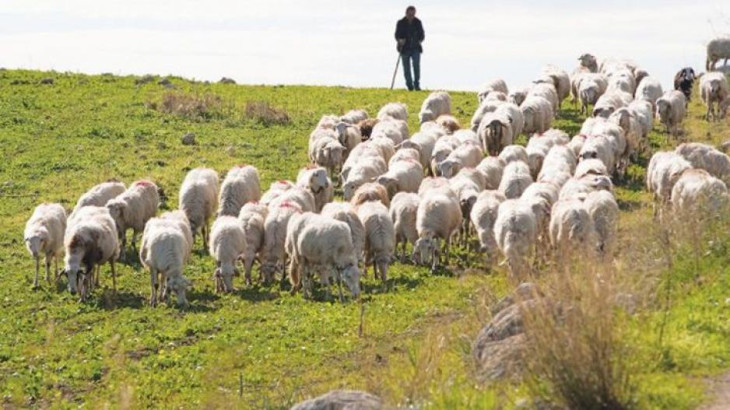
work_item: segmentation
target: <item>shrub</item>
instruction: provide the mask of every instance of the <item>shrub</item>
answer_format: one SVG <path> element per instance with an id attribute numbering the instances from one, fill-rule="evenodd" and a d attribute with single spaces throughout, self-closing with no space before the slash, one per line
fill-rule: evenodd
<path id="1" fill-rule="evenodd" d="M 287 112 L 283 109 L 274 107 L 265 101 L 250 101 L 246 103 L 244 114 L 245 118 L 261 124 L 265 126 L 278 125 L 286 125 L 290 123 L 290 118 Z"/>
<path id="2" fill-rule="evenodd" d="M 161 103 L 152 105 L 159 111 L 164 113 L 171 114 L 190 119 L 202 120 L 217 119 L 225 117 L 227 112 L 231 111 L 230 104 L 226 103 L 223 98 L 215 94 L 207 93 L 200 95 L 192 95 L 181 92 L 168 92 L 163 95 Z"/>

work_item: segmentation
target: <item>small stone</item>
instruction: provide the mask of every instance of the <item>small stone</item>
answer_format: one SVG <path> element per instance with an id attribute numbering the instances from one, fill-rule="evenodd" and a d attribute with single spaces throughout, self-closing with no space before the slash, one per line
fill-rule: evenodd
<path id="1" fill-rule="evenodd" d="M 185 145 L 196 145 L 195 134 L 190 132 L 184 135 L 181 139 L 182 144 Z"/>
<path id="2" fill-rule="evenodd" d="M 224 84 L 236 84 L 235 80 L 226 77 L 222 77 L 219 81 L 219 83 Z"/>
<path id="3" fill-rule="evenodd" d="M 383 408 L 383 404 L 380 398 L 371 394 L 365 392 L 348 390 L 335 390 L 315 398 L 301 402 L 293 406 L 290 410 L 319 410 L 342 409 L 374 410 Z"/>
<path id="4" fill-rule="evenodd" d="M 52 78 L 43 78 L 40 82 L 41 84 L 52 85 L 54 84 L 54 79 Z"/>

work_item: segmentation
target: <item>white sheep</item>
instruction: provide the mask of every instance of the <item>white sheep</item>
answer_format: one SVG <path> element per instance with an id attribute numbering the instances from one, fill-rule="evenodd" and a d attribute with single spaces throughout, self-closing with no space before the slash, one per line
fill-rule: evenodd
<path id="1" fill-rule="evenodd" d="M 341 121 L 336 124 L 334 128 L 338 135 L 338 140 L 341 145 L 345 147 L 345 151 L 343 156 L 345 160 L 354 148 L 362 142 L 362 134 L 360 128 L 356 124 L 358 123 L 350 123 L 343 121 Z"/>
<path id="2" fill-rule="evenodd" d="M 182 210 L 176 210 L 174 211 L 169 211 L 162 214 L 157 218 L 150 219 L 145 227 L 145 230 L 152 220 L 158 220 L 162 223 L 176 227 L 181 231 L 186 242 L 186 246 L 184 256 L 184 262 L 188 263 L 193 247 L 194 243 L 191 226 L 189 220 L 186 215 Z"/>
<path id="3" fill-rule="evenodd" d="M 405 263 L 406 257 L 406 246 L 409 241 L 413 247 L 418 239 L 418 233 L 416 227 L 416 219 L 418 206 L 420 202 L 420 198 L 417 194 L 404 192 L 400 192 L 393 197 L 389 211 L 394 226 L 395 238 L 395 251 L 397 252 L 399 244 L 402 244 L 400 260 Z"/>
<path id="4" fill-rule="evenodd" d="M 282 195 L 285 191 L 291 189 L 296 185 L 293 181 L 286 180 L 279 180 L 271 183 L 269 189 L 262 196 L 259 203 L 265 206 L 267 206 L 275 199 Z"/>
<path id="5" fill-rule="evenodd" d="M 451 238 L 462 223 L 462 215 L 457 198 L 445 193 L 449 191 L 435 190 L 422 196 L 418 207 L 416 219 L 416 227 L 418 234 L 418 239 L 414 247 L 414 253 L 417 263 L 425 265 L 431 264 L 431 269 L 435 270 L 439 261 L 440 247 L 439 240 L 445 240 L 445 263 L 449 265 L 449 258 Z"/>
<path id="6" fill-rule="evenodd" d="M 452 134 L 455 139 L 459 141 L 460 145 L 467 143 L 472 143 L 476 145 L 480 145 L 480 140 L 476 132 L 469 129 L 465 129 L 463 130 L 458 130 Z"/>
<path id="7" fill-rule="evenodd" d="M 423 178 L 423 169 L 421 163 L 415 160 L 398 161 L 392 164 L 387 172 L 377 177 L 376 182 L 386 188 L 389 197 L 392 198 L 397 192 L 408 192 L 413 193 L 417 192 Z"/>
<path id="8" fill-rule="evenodd" d="M 360 295 L 360 275 L 357 258 L 351 241 L 350 230 L 346 223 L 312 213 L 310 217 L 299 230 L 295 247 L 296 258 L 302 273 L 301 278 L 297 276 L 290 277 L 293 286 L 292 292 L 298 290 L 303 283 L 305 297 L 312 297 L 311 278 L 315 272 L 319 272 L 321 281 L 329 287 L 332 277 L 343 280 L 355 298 Z"/>
<path id="9" fill-rule="evenodd" d="M 264 227 L 265 229 L 265 221 L 268 215 L 268 209 L 265 205 L 254 203 L 248 203 L 242 207 L 238 217 L 241 222 L 244 231 L 246 235 L 246 249 L 242 256 L 244 267 L 246 284 L 250 286 L 252 282 L 251 275 L 253 264 L 263 247 L 265 236 Z"/>
<path id="10" fill-rule="evenodd" d="M 298 214 L 302 213 L 302 209 L 297 203 L 290 201 L 283 201 L 275 204 L 273 202 L 269 207 L 269 211 L 264 223 L 264 243 L 260 253 L 260 270 L 262 282 L 267 285 L 272 282 L 276 272 L 282 272 L 285 265 L 286 254 L 285 249 L 285 242 L 287 235 L 287 225 L 292 215 Z"/>
<path id="11" fill-rule="evenodd" d="M 601 160 L 604 164 L 609 172 L 613 172 L 616 168 L 617 160 L 615 153 L 616 149 L 611 139 L 604 135 L 590 136 L 583 145 L 579 155 L 582 160 L 590 159 L 592 158 Z"/>
<path id="12" fill-rule="evenodd" d="M 104 182 L 94 186 L 79 198 L 71 214 L 72 215 L 80 208 L 84 206 L 105 206 L 108 201 L 123 193 L 126 189 L 125 185 L 121 182 L 110 180 L 111 181 Z"/>
<path id="13" fill-rule="evenodd" d="M 486 178 L 486 182 L 485 189 L 492 190 L 498 189 L 502 178 L 504 168 L 506 164 L 498 157 L 490 156 L 485 158 L 477 165 L 476 169 L 482 173 Z"/>
<path id="14" fill-rule="evenodd" d="M 234 275 L 238 277 L 239 273 L 236 264 L 246 250 L 247 245 L 246 240 L 246 233 L 240 220 L 236 217 L 224 215 L 217 218 L 213 224 L 211 230 L 211 235 L 209 245 L 209 253 L 216 262 L 216 268 L 213 276 L 215 282 L 216 292 L 231 292 L 234 290 L 232 280 Z"/>
<path id="15" fill-rule="evenodd" d="M 388 211 L 388 208 L 378 201 L 369 201 L 358 206 L 356 212 L 364 227 L 366 236 L 364 252 L 365 254 L 365 273 L 366 275 L 368 265 L 372 264 L 375 277 L 381 279 L 383 283 L 386 283 L 388 269 L 395 250 L 395 232 L 393 222 Z"/>
<path id="16" fill-rule="evenodd" d="M 557 108 L 559 109 L 563 101 L 570 93 L 570 79 L 566 71 L 552 65 L 545 65 L 541 71 L 541 75 L 547 79 L 550 79 L 550 82 L 556 90 L 559 103 Z"/>
<path id="17" fill-rule="evenodd" d="M 695 168 L 703 169 L 710 173 L 711 175 L 720 179 L 728 185 L 730 182 L 730 157 L 709 145 L 700 143 L 682 143 L 675 150 L 676 153 L 684 158 Z"/>
<path id="18" fill-rule="evenodd" d="M 526 98 L 529 91 L 529 87 L 523 87 L 521 88 L 515 89 L 510 92 L 508 96 L 507 101 L 513 103 L 519 107 Z"/>
<path id="19" fill-rule="evenodd" d="M 524 146 L 518 145 L 508 145 L 500 152 L 498 157 L 506 164 L 516 161 L 521 161 L 528 165 L 528 155 L 527 151 Z"/>
<path id="20" fill-rule="evenodd" d="M 707 45 L 706 70 L 708 71 L 714 71 L 718 60 L 724 59 L 725 66 L 730 58 L 730 37 L 723 38 L 722 37 L 711 40 Z"/>
<path id="21" fill-rule="evenodd" d="M 297 177 L 296 185 L 302 188 L 308 189 L 314 197 L 315 203 L 314 213 L 315 212 L 319 213 L 326 203 L 328 203 L 332 201 L 334 197 L 334 188 L 325 168 L 321 167 L 308 167 L 300 170 Z"/>
<path id="22" fill-rule="evenodd" d="M 479 251 L 485 253 L 486 257 L 486 264 L 488 268 L 494 263 L 496 256 L 496 252 L 498 248 L 493 229 L 497 217 L 499 205 L 507 199 L 498 191 L 492 190 L 488 190 L 480 193 L 472 207 L 469 217 L 470 221 L 475 228 L 480 247 Z"/>
<path id="23" fill-rule="evenodd" d="M 613 191 L 613 186 L 610 177 L 604 175 L 588 174 L 580 178 L 570 178 L 562 185 L 559 196 L 559 200 L 580 199 L 591 192 L 600 190 Z"/>
<path id="24" fill-rule="evenodd" d="M 447 130 L 447 134 L 452 134 L 457 131 L 461 129 L 461 124 L 457 118 L 450 114 L 442 114 L 436 118 L 435 122 L 446 130 Z"/>
<path id="25" fill-rule="evenodd" d="M 675 152 L 664 152 L 660 151 L 655 153 L 651 158 L 647 167 L 646 174 L 646 186 L 648 191 L 653 194 L 654 202 L 654 215 L 656 216 L 658 211 L 657 206 L 658 204 L 660 209 L 671 203 L 671 196 L 672 190 L 677 181 L 684 171 L 693 167 L 685 158 Z"/>
<path id="26" fill-rule="evenodd" d="M 599 99 L 607 90 L 608 84 L 604 76 L 596 73 L 585 73 L 581 76 L 577 86 L 577 95 L 581 108 L 581 114 L 587 114 L 589 105 L 595 106 Z"/>
<path id="27" fill-rule="evenodd" d="M 479 164 L 483 157 L 482 151 L 477 144 L 465 143 L 455 148 L 446 159 L 438 163 L 437 167 L 439 174 L 447 178 L 449 178 L 457 174 L 460 169 L 467 167 L 475 167 Z"/>
<path id="28" fill-rule="evenodd" d="M 673 187 L 671 197 L 673 211 L 677 214 L 679 220 L 695 220 L 700 219 L 707 220 L 711 220 L 724 213 L 728 202 L 728 190 L 726 184 L 706 171 L 701 169 L 691 169 L 684 171 Z"/>
<path id="29" fill-rule="evenodd" d="M 530 205 L 518 199 L 507 199 L 499 205 L 496 219 L 494 223 L 494 234 L 498 247 L 505 258 L 513 278 L 522 278 L 528 273 L 529 259 L 533 253 L 537 238 L 538 228 L 536 218 Z"/>
<path id="30" fill-rule="evenodd" d="M 210 219 L 218 207 L 219 185 L 218 175 L 214 170 L 206 168 L 197 168 L 188 172 L 181 186 L 179 196 L 179 203 L 178 207 L 185 213 L 190 223 L 190 226 L 194 236 L 201 232 L 203 240 L 203 248 L 208 242 L 208 227 Z"/>
<path id="31" fill-rule="evenodd" d="M 483 100 L 480 104 L 476 110 L 470 122 L 472 131 L 477 131 L 483 119 L 486 115 L 495 111 L 502 105 L 506 103 L 506 102 L 498 100 Z"/>
<path id="32" fill-rule="evenodd" d="M 321 215 L 346 223 L 350 229 L 352 243 L 358 261 L 358 265 L 363 262 L 363 253 L 365 246 L 365 229 L 352 205 L 346 202 L 333 202 L 327 204 L 322 210 Z"/>
<path id="33" fill-rule="evenodd" d="M 594 158 L 588 158 L 580 161 L 577 166 L 574 173 L 573 177 L 579 179 L 587 175 L 599 175 L 610 176 L 610 173 L 602 160 Z"/>
<path id="34" fill-rule="evenodd" d="M 687 101 L 682 91 L 672 90 L 664 93 L 656 102 L 656 113 L 659 118 L 661 123 L 665 125 L 667 133 L 671 135 L 678 135 L 680 132 L 680 126 L 685 116 Z"/>
<path id="35" fill-rule="evenodd" d="M 597 245 L 597 253 L 606 257 L 611 257 L 613 254 L 616 240 L 619 214 L 619 208 L 615 198 L 610 192 L 601 190 L 589 193 L 584 200 L 584 205 L 593 223 Z"/>
<path id="36" fill-rule="evenodd" d="M 230 169 L 223 181 L 220 189 L 218 216 L 237 216 L 241 208 L 245 203 L 257 201 L 261 198 L 259 175 L 257 169 L 250 165 L 238 165 Z"/>
<path id="37" fill-rule="evenodd" d="M 622 91 L 617 91 L 608 91 L 602 95 L 600 97 L 595 104 L 592 113 L 593 117 L 600 117 L 607 118 L 616 110 L 629 104 L 633 99 L 633 95 L 626 96 Z"/>
<path id="38" fill-rule="evenodd" d="M 189 244 L 185 234 L 172 219 L 152 218 L 145 227 L 140 248 L 140 260 L 144 267 L 150 271 L 151 287 L 150 306 L 156 306 L 160 289 L 158 282 L 162 276 L 162 297 L 169 301 L 171 293 L 175 292 L 179 305 L 184 306 L 188 304 L 186 297 L 186 291 L 191 282 L 183 276 L 184 266 L 189 255 Z"/>
<path id="39" fill-rule="evenodd" d="M 407 122 L 399 120 L 390 119 L 379 121 L 373 128 L 371 134 L 371 140 L 379 138 L 386 138 L 391 140 L 396 145 L 408 138 L 409 134 Z"/>
<path id="40" fill-rule="evenodd" d="M 505 103 L 493 112 L 485 114 L 484 118 L 482 119 L 476 132 L 482 147 L 482 150 L 492 155 L 496 155 L 506 146 L 512 144 L 517 135 L 516 128 L 511 115 L 511 110 L 502 107 L 510 106 L 517 107 L 510 103 Z M 520 129 L 524 124 L 524 119 L 521 111 L 517 110 L 521 118 Z"/>
<path id="41" fill-rule="evenodd" d="M 524 162 L 520 161 L 516 161 L 510 163 L 505 166 L 500 184 L 498 190 L 508 199 L 512 199 L 519 198 L 527 187 L 533 182 L 528 165 Z"/>
<path id="42" fill-rule="evenodd" d="M 607 122 L 601 124 L 593 130 L 599 135 L 604 135 L 613 140 L 615 150 L 614 154 L 617 161 L 617 168 L 625 170 L 630 158 L 637 158 L 637 152 L 648 149 L 648 141 L 643 136 L 644 129 L 635 111 L 626 107 L 622 107 L 613 112 L 609 117 Z M 620 175 L 624 175 L 621 171 Z"/>
<path id="43" fill-rule="evenodd" d="M 419 197 L 423 198 L 429 195 L 433 192 L 439 192 L 443 194 L 451 197 L 455 200 L 457 200 L 457 194 L 452 190 L 448 179 L 443 177 L 427 177 L 423 179 L 423 180 L 419 188 L 418 193 Z"/>
<path id="44" fill-rule="evenodd" d="M 399 161 L 414 161 L 420 164 L 420 154 L 418 150 L 414 148 L 399 148 L 391 158 L 388 163 L 389 170 L 393 165 L 395 163 Z"/>
<path id="45" fill-rule="evenodd" d="M 405 104 L 396 102 L 397 103 L 389 103 L 383 106 L 379 111 L 376 118 L 379 120 L 384 120 L 390 118 L 406 121 L 408 120 L 407 106 Z"/>
<path id="46" fill-rule="evenodd" d="M 484 178 L 473 178 L 477 176 L 482 176 L 480 172 L 476 171 L 475 173 L 465 173 L 461 172 L 449 180 L 451 188 L 456 194 L 462 214 L 462 224 L 459 231 L 462 244 L 466 244 L 470 231 L 469 217 L 473 206 L 479 194 L 485 188 Z"/>
<path id="47" fill-rule="evenodd" d="M 716 120 L 724 118 L 730 101 L 730 88 L 725 74 L 721 72 L 708 72 L 703 75 L 700 80 L 700 89 L 701 97 L 707 108 L 706 120 L 710 121 L 711 119 Z M 715 112 L 715 103 L 718 107 L 718 113 Z"/>
<path id="48" fill-rule="evenodd" d="M 279 196 L 271 201 L 269 205 L 271 207 L 278 205 L 285 202 L 291 202 L 297 204 L 302 211 L 303 212 L 315 212 L 316 206 L 315 198 L 308 188 L 304 188 L 299 186 L 295 186 L 285 191 Z"/>
<path id="49" fill-rule="evenodd" d="M 524 123 L 523 132 L 528 134 L 535 133 L 540 133 L 550 129 L 553 120 L 554 112 L 551 102 L 541 96 L 529 95 L 520 106 L 520 109 L 523 115 Z"/>
<path id="50" fill-rule="evenodd" d="M 651 102 L 643 99 L 637 99 L 629 104 L 628 109 L 633 110 L 634 113 L 641 127 L 641 140 L 646 141 L 649 133 L 650 133 L 653 127 L 654 115 L 654 110 Z"/>
<path id="51" fill-rule="evenodd" d="M 507 86 L 504 80 L 500 79 L 495 79 L 489 81 L 483 85 L 478 93 L 478 100 L 480 103 L 487 98 L 490 93 L 495 92 L 500 92 L 505 94 L 509 94 Z"/>
<path id="52" fill-rule="evenodd" d="M 44 203 L 36 207 L 32 215 L 26 224 L 24 234 L 24 240 L 26 247 L 35 260 L 35 270 L 34 287 L 39 287 L 39 280 L 40 260 L 41 256 L 45 256 L 45 263 L 46 281 L 50 283 L 50 270 L 51 260 L 53 259 L 55 263 L 54 277 L 58 276 L 58 260 L 61 256 L 64 246 L 64 233 L 66 229 L 67 221 L 66 213 L 64 209 L 60 204 L 54 203 Z"/>
<path id="53" fill-rule="evenodd" d="M 73 294 L 79 292 L 82 300 L 85 300 L 94 283 L 93 278 L 96 267 L 108 262 L 111 268 L 114 289 L 116 293 L 116 274 L 114 262 L 118 259 L 120 250 L 116 224 L 107 207 L 86 206 L 78 210 L 75 217 L 70 220 L 64 235 L 64 242 L 65 254 L 63 274 L 68 277 L 68 290 Z"/>
<path id="54" fill-rule="evenodd" d="M 132 239 L 132 246 L 136 251 L 136 236 L 144 230 L 145 223 L 156 214 L 159 204 L 159 198 L 158 187 L 153 182 L 145 180 L 141 180 L 135 182 L 123 193 L 107 202 L 106 206 L 109 210 L 111 216 L 115 221 L 120 241 L 122 251 L 124 251 L 126 243 L 126 232 L 129 228 L 133 230 Z"/>
<path id="55" fill-rule="evenodd" d="M 564 145 L 553 145 L 545 156 L 539 175 L 538 173 L 538 180 L 542 174 L 550 172 L 554 173 L 557 171 L 567 172 L 570 176 L 574 173 L 577 162 L 577 156 L 571 147 Z"/>
<path id="56" fill-rule="evenodd" d="M 358 188 L 349 202 L 355 208 L 366 202 L 373 201 L 380 201 L 386 208 L 390 206 L 390 198 L 387 189 L 382 185 L 376 182 L 367 182 Z"/>
<path id="57" fill-rule="evenodd" d="M 346 123 L 354 125 L 358 124 L 360 122 L 369 118 L 368 112 L 362 109 L 353 109 L 344 114 L 345 115 L 340 116 L 339 120 Z"/>
<path id="58" fill-rule="evenodd" d="M 404 141 L 398 146 L 399 151 L 410 148 L 410 149 L 414 149 L 419 152 L 419 157 L 422 167 L 430 171 L 431 159 L 432 154 L 437 138 L 435 134 L 431 132 L 417 132 L 408 139 Z"/>
<path id="59" fill-rule="evenodd" d="M 552 82 L 538 82 L 531 87 L 526 99 L 538 96 L 544 98 L 551 103 L 552 113 L 557 113 L 560 105 L 560 100 L 556 89 Z"/>
<path id="60" fill-rule="evenodd" d="M 439 116 L 451 113 L 451 97 L 447 92 L 441 91 L 437 91 L 429 94 L 422 104 L 419 117 L 421 123 L 428 121 L 436 120 Z"/>
<path id="61" fill-rule="evenodd" d="M 343 185 L 343 198 L 349 201 L 360 186 L 375 179 L 379 176 L 387 172 L 387 167 L 382 158 L 374 157 L 369 157 L 367 161 L 357 162 L 351 169 Z"/>
<path id="62" fill-rule="evenodd" d="M 340 143 L 338 133 L 332 129 L 318 129 L 310 136 L 309 145 L 309 158 L 312 163 L 327 168 L 330 174 L 334 174 L 339 167 L 343 164 L 347 148 Z"/>
<path id="63" fill-rule="evenodd" d="M 571 254 L 591 256 L 595 250 L 596 236 L 592 219 L 582 200 L 577 199 L 561 199 L 552 206 L 549 230 L 551 246 L 557 251 L 559 256 L 563 258 Z"/>
<path id="64" fill-rule="evenodd" d="M 437 166 L 446 159 L 461 143 L 455 136 L 451 135 L 452 136 L 445 136 L 437 140 L 432 152 L 430 165 L 431 169 L 431 175 L 437 176 L 441 174 Z"/>
<path id="65" fill-rule="evenodd" d="M 660 81 L 652 77 L 644 77 L 639 83 L 637 87 L 634 95 L 636 100 L 644 100 L 650 102 L 653 107 L 658 99 L 664 94 L 663 89 Z"/>

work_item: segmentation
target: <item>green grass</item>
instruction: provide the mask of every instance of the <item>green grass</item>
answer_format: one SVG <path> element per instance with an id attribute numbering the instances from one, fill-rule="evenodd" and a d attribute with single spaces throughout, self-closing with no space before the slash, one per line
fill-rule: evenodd
<path id="1" fill-rule="evenodd" d="M 188 169 L 205 165 L 224 173 L 235 164 L 248 163 L 258 167 L 264 188 L 277 179 L 292 179 L 307 160 L 307 137 L 321 116 L 363 107 L 373 116 L 386 101 L 404 101 L 409 107 L 411 133 L 417 129 L 417 110 L 428 93 L 335 87 L 253 86 L 196 83 L 173 77 L 174 91 L 152 82 L 137 85 L 137 77 L 95 76 L 4 69 L 0 73 L 0 227 L 0 306 L 0 394 L 7 406 L 70 407 L 224 407 L 279 408 L 338 387 L 370 390 L 393 404 L 425 404 L 435 408 L 475 408 L 510 407 L 529 394 L 520 383 L 476 384 L 470 357 L 471 341 L 489 317 L 488 306 L 510 289 L 503 271 L 486 274 L 470 258 L 435 276 L 426 269 L 397 264 L 392 268 L 391 289 L 384 294 L 372 275 L 364 281 L 364 333 L 359 335 L 361 305 L 355 302 L 345 304 L 306 300 L 275 287 L 241 287 L 234 295 L 215 295 L 211 275 L 215 266 L 200 244 L 184 274 L 194 282 L 187 312 L 164 306 L 148 308 L 149 276 L 137 263 L 120 266 L 116 298 L 108 289 L 97 290 L 88 302 L 81 304 L 58 285 L 31 290 L 33 263 L 22 243 L 22 229 L 33 208 L 42 201 L 60 202 L 70 210 L 80 194 L 96 183 L 115 176 L 127 183 L 147 177 L 159 183 L 168 198 L 165 209 L 176 208 L 179 185 Z M 670 271 L 661 264 L 661 247 L 651 231 L 650 197 L 642 191 L 646 158 L 642 158 L 616 192 L 621 206 L 622 255 L 616 263 L 637 272 L 636 284 L 649 294 L 639 314 L 625 319 L 627 343 L 632 346 L 641 369 L 637 375 L 639 408 L 691 408 L 704 399 L 700 378 L 730 368 L 730 298 L 727 267 L 729 235 L 720 235 L 701 261 L 679 253 Z M 695 99 L 687 125 L 689 140 L 705 140 L 709 132 L 714 144 L 729 136 L 727 123 L 708 125 L 698 118 L 705 111 Z M 171 94 L 213 100 L 207 112 L 183 116 L 158 109 Z M 451 93 L 455 115 L 466 125 L 478 103 L 472 93 Z M 261 101 L 288 115 L 288 121 L 271 122 L 245 109 Z M 569 105 L 555 125 L 572 133 L 578 130 L 582 119 Z M 187 131 L 195 133 L 197 145 L 183 146 L 180 139 Z M 652 133 L 654 149 L 664 145 L 664 135 Z M 111 286 L 107 268 L 102 269 L 102 287 Z M 662 292 L 671 288 L 669 311 Z M 54 84 L 39 84 L 47 76 L 55 79 Z M 663 325 L 664 337 L 660 345 L 657 334 Z"/>

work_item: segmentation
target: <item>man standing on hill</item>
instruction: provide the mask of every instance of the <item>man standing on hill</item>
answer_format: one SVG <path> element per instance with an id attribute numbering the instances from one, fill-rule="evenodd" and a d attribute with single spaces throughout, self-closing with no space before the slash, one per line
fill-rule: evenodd
<path id="1" fill-rule="evenodd" d="M 397 48 L 402 58 L 406 84 L 409 91 L 416 90 L 420 90 L 420 56 L 422 52 L 422 48 L 421 44 L 424 40 L 425 36 L 424 30 L 421 21 L 415 17 L 416 9 L 414 6 L 408 6 L 406 10 L 406 16 L 397 22 L 395 36 L 397 43 Z M 412 62 L 414 79 L 411 75 L 411 60 Z"/>

